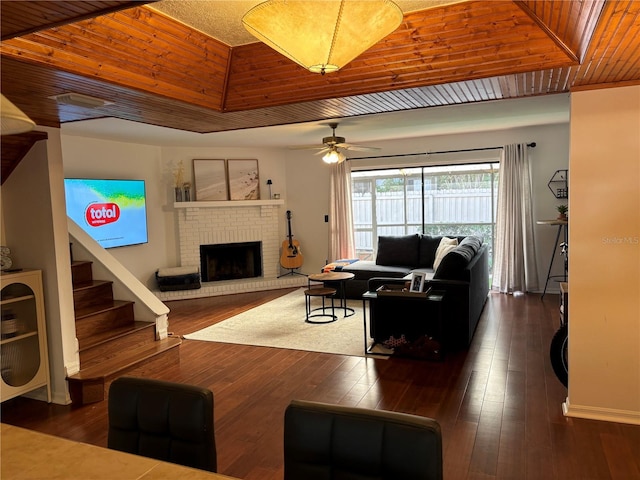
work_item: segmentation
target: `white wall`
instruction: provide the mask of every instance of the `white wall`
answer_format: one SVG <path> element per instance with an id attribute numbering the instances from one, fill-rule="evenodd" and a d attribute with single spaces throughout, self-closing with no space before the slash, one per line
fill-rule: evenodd
<path id="1" fill-rule="evenodd" d="M 125 266 L 147 287 L 155 286 L 154 274 L 157 268 L 167 266 L 165 262 L 171 258 L 171 236 L 175 235 L 175 229 L 169 226 L 174 211 L 168 204 L 173 200 L 164 184 L 167 174 L 162 171 L 160 147 L 67 136 L 62 135 L 62 150 L 64 161 L 64 177 L 69 178 L 75 177 L 84 178 L 144 179 L 147 198 L 149 243 L 142 245 L 115 248 L 109 250 L 117 260 Z"/>
<path id="2" fill-rule="evenodd" d="M 570 215 L 569 244 L 569 394 L 565 407 L 567 415 L 640 424 L 640 85 L 572 93 L 571 104 Z"/>
<path id="3" fill-rule="evenodd" d="M 55 403 L 67 404 L 70 400 L 67 390 L 66 375 L 75 373 L 79 365 L 73 308 L 73 296 L 70 266 L 69 243 L 64 205 L 62 163 L 59 130 L 38 127 L 38 130 L 47 131 L 49 140 L 36 142 L 2 186 L 3 241 L 11 248 L 14 267 L 40 269 L 43 273 L 43 285 L 52 387 L 52 398 Z"/>

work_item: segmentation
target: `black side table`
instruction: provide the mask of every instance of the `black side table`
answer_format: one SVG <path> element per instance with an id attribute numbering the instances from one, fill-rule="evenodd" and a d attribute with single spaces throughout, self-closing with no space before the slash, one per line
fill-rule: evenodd
<path id="1" fill-rule="evenodd" d="M 371 310 L 372 303 L 389 300 L 396 302 L 400 306 L 405 302 L 412 302 L 414 308 L 424 311 L 426 315 L 430 316 L 435 322 L 437 339 L 442 346 L 444 343 L 444 336 L 442 314 L 442 306 L 444 299 L 445 291 L 439 290 L 430 290 L 425 296 L 419 296 L 414 294 L 400 295 L 402 294 L 390 295 L 380 295 L 374 291 L 367 291 L 362 296 L 363 306 L 364 346 L 364 354 L 377 355 L 388 355 L 384 353 L 374 352 L 372 349 L 376 346 L 377 342 L 374 338 L 372 343 L 368 345 L 367 320 L 367 301 Z M 401 312 L 413 309 L 407 309 L 397 308 Z M 433 322 L 430 321 L 425 323 L 425 327 Z M 426 327 L 424 334 L 428 333 Z"/>

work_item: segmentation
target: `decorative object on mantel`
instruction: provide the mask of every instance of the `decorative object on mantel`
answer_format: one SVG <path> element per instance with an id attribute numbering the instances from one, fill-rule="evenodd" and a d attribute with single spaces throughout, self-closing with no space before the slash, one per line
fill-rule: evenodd
<path id="1" fill-rule="evenodd" d="M 193 159 L 193 167 L 195 183 L 195 201 L 225 201 L 229 199 L 228 192 L 226 170 L 226 161 L 223 159 Z"/>
<path id="2" fill-rule="evenodd" d="M 568 220 L 567 211 L 568 213 L 568 206 L 565 204 L 561 204 L 556 207 L 556 208 L 559 214 L 557 218 L 557 220 L 564 220 L 564 221 Z"/>
<path id="3" fill-rule="evenodd" d="M 175 167 L 172 173 L 174 182 L 175 201 L 180 203 L 183 199 L 184 170 L 183 162 L 184 161 L 180 160 Z"/>
<path id="4" fill-rule="evenodd" d="M 188 202 L 192 201 L 191 200 L 191 183 L 186 181 L 183 185 L 183 201 Z"/>
<path id="5" fill-rule="evenodd" d="M 273 199 L 271 187 L 272 185 L 272 180 L 270 179 L 269 178 L 266 182 L 267 186 L 268 184 L 269 194 L 269 199 Z"/>
<path id="6" fill-rule="evenodd" d="M 269 0 L 259 4 L 247 12 L 242 19 L 242 23 L 248 32 L 270 47 L 312 72 L 322 74 L 335 72 L 390 34 L 399 26 L 403 19 L 403 14 L 400 8 L 390 0 L 359 0 L 325 1 Z"/>
<path id="7" fill-rule="evenodd" d="M 229 195 L 231 200 L 256 200 L 260 199 L 259 175 L 257 159 L 228 159 L 227 164 Z"/>
<path id="8" fill-rule="evenodd" d="M 548 187 L 557 199 L 564 199 L 568 198 L 568 170 L 556 170 L 556 171 L 548 183 Z"/>
<path id="9" fill-rule="evenodd" d="M 193 167 L 195 186 L 195 201 L 201 202 L 205 201 L 250 200 L 260 200 L 260 191 L 258 165 L 258 159 L 193 159 Z M 185 187 L 185 196 L 188 194 Z M 272 184 L 268 183 L 270 190 Z"/>

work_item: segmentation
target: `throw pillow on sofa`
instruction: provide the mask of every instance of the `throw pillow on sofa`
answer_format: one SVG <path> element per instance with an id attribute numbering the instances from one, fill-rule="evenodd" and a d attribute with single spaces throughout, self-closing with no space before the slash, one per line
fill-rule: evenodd
<path id="1" fill-rule="evenodd" d="M 433 279 L 460 280 L 466 280 L 464 270 L 482 246 L 482 239 L 474 236 L 468 236 L 443 257 L 436 270 Z"/>
<path id="2" fill-rule="evenodd" d="M 418 268 L 426 268 L 431 269 L 433 266 L 435 258 L 435 253 L 440 243 L 442 236 L 432 236 L 425 234 L 421 234 L 419 240 L 419 253 Z"/>
<path id="3" fill-rule="evenodd" d="M 442 260 L 446 255 L 458 245 L 458 238 L 453 238 L 443 237 L 436 251 L 435 257 L 433 265 L 433 270 L 436 271 Z"/>
<path id="4" fill-rule="evenodd" d="M 469 246 L 472 250 L 474 254 L 478 252 L 482 246 L 483 242 L 482 238 L 475 236 L 466 236 L 463 240 L 459 242 L 459 246 Z"/>
<path id="5" fill-rule="evenodd" d="M 376 261 L 376 265 L 393 266 L 415 266 L 418 262 L 418 248 L 419 236 L 416 234 L 403 236 L 382 236 L 378 237 L 378 243 Z"/>

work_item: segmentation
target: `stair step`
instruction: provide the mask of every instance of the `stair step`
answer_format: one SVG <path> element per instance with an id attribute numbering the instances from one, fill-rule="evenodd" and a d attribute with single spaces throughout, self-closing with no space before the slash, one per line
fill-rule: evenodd
<path id="1" fill-rule="evenodd" d="M 87 310 L 98 309 L 110 305 L 113 301 L 113 281 L 93 280 L 79 285 L 74 286 L 73 294 L 74 302 L 74 308 L 76 312 Z"/>
<path id="2" fill-rule="evenodd" d="M 94 335 L 82 342 L 80 342 L 79 349 L 82 352 L 113 341 L 119 338 L 132 336 L 139 331 L 147 330 L 151 330 L 155 338 L 155 322 L 148 322 L 136 321 L 132 324 L 116 328 Z"/>
<path id="3" fill-rule="evenodd" d="M 92 281 L 93 280 L 92 267 L 92 261 L 73 261 L 71 265 L 72 277 L 72 284 L 74 288 L 78 285 L 82 285 Z"/>
<path id="4" fill-rule="evenodd" d="M 134 302 L 130 301 L 114 300 L 111 306 L 97 310 L 88 311 L 90 310 L 76 311 L 76 336 L 80 343 L 94 335 L 102 334 L 104 332 L 109 332 L 121 327 L 132 326 L 134 323 Z"/>
<path id="5" fill-rule="evenodd" d="M 117 373 L 134 366 L 141 361 L 146 360 L 158 354 L 180 345 L 182 340 L 177 337 L 169 337 L 167 338 L 149 343 L 135 349 L 120 352 L 112 358 L 92 367 L 82 370 L 67 378 L 70 380 L 86 380 L 109 377 Z"/>
<path id="6" fill-rule="evenodd" d="M 116 352 L 131 348 L 135 348 L 145 343 L 151 342 L 155 341 L 155 323 L 137 321 L 132 324 L 93 334 L 89 337 L 79 341 L 80 365 L 84 368 L 89 366 L 94 362 L 112 356 Z"/>
<path id="7" fill-rule="evenodd" d="M 95 308 L 89 308 L 78 310 L 77 309 L 75 315 L 76 321 L 81 321 L 87 318 L 91 318 L 92 316 L 101 315 L 111 312 L 115 310 L 126 310 L 128 306 L 133 306 L 135 302 L 126 300 L 114 300 L 105 305 Z"/>
<path id="8" fill-rule="evenodd" d="M 105 381 L 120 374 L 148 360 L 164 354 L 179 353 L 177 347 L 182 343 L 179 337 L 168 337 L 168 338 L 148 343 L 136 348 L 118 352 L 114 356 L 88 368 L 84 368 L 77 373 L 67 378 L 73 404 L 79 405 L 101 401 L 105 398 Z"/>

